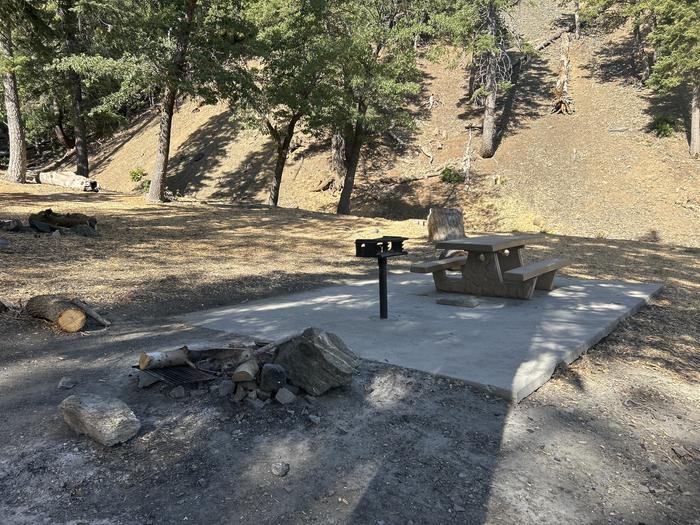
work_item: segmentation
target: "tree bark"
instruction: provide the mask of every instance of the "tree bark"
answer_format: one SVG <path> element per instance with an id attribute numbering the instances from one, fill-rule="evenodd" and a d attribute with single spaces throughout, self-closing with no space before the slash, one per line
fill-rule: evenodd
<path id="1" fill-rule="evenodd" d="M 4 96 L 9 136 L 9 164 L 5 178 L 10 181 L 20 183 L 26 182 L 27 157 L 24 130 L 21 118 L 21 110 L 16 75 L 12 70 L 2 74 Z M 0 30 L 0 53 L 6 58 L 11 60 L 14 54 L 9 23 L 6 23 Z"/>
<path id="2" fill-rule="evenodd" d="M 171 65 L 171 76 L 167 79 L 162 101 L 159 136 L 158 149 L 150 186 L 146 199 L 150 202 L 164 202 L 166 184 L 165 186 L 169 157 L 171 130 L 175 103 L 177 96 L 177 88 L 175 84 L 184 73 L 184 68 L 194 15 L 198 0 L 185 0 L 185 9 L 184 16 Z"/>
<path id="3" fill-rule="evenodd" d="M 82 80 L 79 74 L 71 68 L 66 75 L 66 80 L 71 96 L 76 154 L 76 171 L 79 176 L 89 177 L 89 157 L 85 123 L 83 113 L 83 98 L 82 91 L 83 87 Z M 64 41 L 64 51 L 66 55 L 72 55 L 78 52 L 78 46 L 76 40 L 76 35 L 78 28 L 76 16 L 73 10 L 74 4 L 73 0 L 62 0 L 57 6 L 57 13 L 61 21 Z"/>
<path id="4" fill-rule="evenodd" d="M 165 185 L 169 156 L 171 134 L 172 122 L 176 97 L 176 90 L 170 87 L 166 87 L 161 104 L 160 124 L 159 133 L 158 146 L 154 168 L 151 179 L 147 200 L 155 203 L 164 201 Z"/>
<path id="5" fill-rule="evenodd" d="M 337 214 L 349 214 L 351 210 L 351 200 L 357 168 L 359 164 L 360 156 L 364 140 L 364 128 L 362 122 L 358 119 L 351 128 L 352 130 L 345 139 L 346 151 L 346 172 L 340 197 L 337 208 Z M 360 113 L 363 117 L 367 109 L 360 105 Z"/>
<path id="6" fill-rule="evenodd" d="M 64 127 L 64 118 L 63 111 L 55 97 L 53 100 L 53 106 L 56 122 L 54 128 L 56 136 L 60 144 L 67 150 L 72 150 L 75 146 L 75 142 L 67 136 Z"/>
<path id="7" fill-rule="evenodd" d="M 697 82 L 693 88 L 691 107 L 691 128 L 690 153 L 693 158 L 700 158 L 700 82 Z"/>
<path id="8" fill-rule="evenodd" d="M 496 51 L 489 51 L 487 54 L 487 71 L 486 75 L 485 88 L 488 93 L 485 100 L 483 121 L 482 128 L 482 141 L 480 154 L 484 158 L 491 158 L 495 154 L 496 144 L 496 106 L 498 85 L 497 78 Z M 489 33 L 495 38 L 497 27 L 497 21 L 494 2 L 490 2 L 488 12 Z"/>
<path id="9" fill-rule="evenodd" d="M 272 124 L 268 121 L 268 126 L 273 134 L 277 144 L 277 156 L 274 174 L 267 203 L 269 205 L 277 207 L 279 196 L 283 173 L 289 151 L 290 144 L 293 137 L 295 127 L 300 117 L 299 115 L 293 115 L 288 124 L 285 130 L 281 135 L 273 130 Z"/>
<path id="10" fill-rule="evenodd" d="M 86 314 L 78 307 L 69 300 L 53 296 L 43 295 L 33 297 L 26 303 L 25 310 L 30 316 L 47 320 L 53 323 L 62 330 L 71 333 L 77 332 L 85 326 L 86 320 Z"/>
<path id="11" fill-rule="evenodd" d="M 580 39 L 580 2 L 575 0 L 574 5 L 575 9 L 574 14 L 574 33 L 576 39 Z"/>
<path id="12" fill-rule="evenodd" d="M 332 152 L 331 163 L 334 179 L 333 177 L 332 187 L 337 190 L 341 190 L 346 174 L 346 146 L 344 137 L 340 131 L 336 131 L 333 135 L 331 142 L 331 148 Z"/>

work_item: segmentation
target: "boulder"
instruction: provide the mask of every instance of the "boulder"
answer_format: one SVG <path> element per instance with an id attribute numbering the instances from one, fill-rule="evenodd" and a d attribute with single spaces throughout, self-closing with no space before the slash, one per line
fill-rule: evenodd
<path id="1" fill-rule="evenodd" d="M 307 329 L 301 334 L 281 344 L 278 348 L 275 363 L 283 366 L 287 372 L 287 376 L 290 382 L 302 388 L 313 395 L 321 395 L 331 388 L 349 384 L 359 365 L 360 359 L 337 335 L 313 327 Z"/>
<path id="2" fill-rule="evenodd" d="M 106 446 L 111 446 L 127 441 L 137 434 L 140 428 L 140 422 L 131 409 L 121 400 L 114 398 L 105 398 L 92 394 L 79 394 L 70 396 L 62 401 L 59 406 L 59 412 L 69 427 L 77 433 L 86 435 Z"/>
<path id="3" fill-rule="evenodd" d="M 282 388 L 277 391 L 275 398 L 279 403 L 284 405 L 292 403 L 297 399 L 296 395 L 286 388 Z"/>

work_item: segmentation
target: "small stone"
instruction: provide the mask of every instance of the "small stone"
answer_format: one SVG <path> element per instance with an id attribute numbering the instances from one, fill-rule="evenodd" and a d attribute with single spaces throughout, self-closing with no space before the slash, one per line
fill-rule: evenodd
<path id="1" fill-rule="evenodd" d="M 227 397 L 234 393 L 235 385 L 233 381 L 229 380 L 224 380 L 216 385 L 211 389 L 214 390 L 214 388 L 216 392 L 219 397 Z"/>
<path id="2" fill-rule="evenodd" d="M 59 406 L 59 412 L 69 427 L 79 434 L 84 434 L 106 446 L 112 446 L 127 441 L 137 434 L 140 428 L 140 422 L 131 409 L 121 400 L 114 398 L 105 398 L 92 394 L 79 394 L 70 396 L 62 401 Z"/>
<path id="3" fill-rule="evenodd" d="M 278 364 L 267 363 L 263 365 L 260 376 L 260 389 L 272 392 L 284 387 L 286 383 L 287 375 L 284 367 Z"/>
<path id="4" fill-rule="evenodd" d="M 462 505 L 455 504 L 453 508 L 455 512 L 464 512 L 466 511 L 465 507 L 461 506 Z"/>
<path id="5" fill-rule="evenodd" d="M 256 397 L 261 400 L 266 401 L 270 399 L 272 395 L 271 392 L 263 390 L 257 390 L 256 393 Z"/>
<path id="6" fill-rule="evenodd" d="M 295 395 L 299 395 L 301 391 L 301 389 L 297 386 L 292 384 L 288 384 L 283 387 L 285 388 Z"/>
<path id="7" fill-rule="evenodd" d="M 271 465 L 271 471 L 275 476 L 282 477 L 286 476 L 290 469 L 290 465 L 288 463 L 280 462 L 276 462 Z"/>
<path id="8" fill-rule="evenodd" d="M 296 401 L 296 396 L 290 391 L 286 388 L 280 388 L 277 392 L 275 399 L 281 404 L 285 405 L 290 404 Z"/>
<path id="9" fill-rule="evenodd" d="M 320 424 L 321 420 L 321 419 L 319 416 L 310 414 L 308 417 L 309 421 L 313 423 L 314 424 Z"/>
<path id="10" fill-rule="evenodd" d="M 138 371 L 138 388 L 144 389 L 160 381 L 159 379 L 143 371 Z"/>
<path id="11" fill-rule="evenodd" d="M 184 387 L 184 386 L 181 385 L 174 388 L 170 391 L 169 396 L 174 399 L 179 399 L 187 397 L 187 393 Z"/>
<path id="12" fill-rule="evenodd" d="M 58 388 L 61 389 L 67 389 L 65 390 L 72 389 L 76 384 L 76 382 L 71 378 L 67 376 L 63 376 L 60 380 L 58 384 Z"/>
<path id="13" fill-rule="evenodd" d="M 245 402 L 252 408 L 258 410 L 264 407 L 264 402 L 256 398 L 248 397 L 246 397 Z"/>
<path id="14" fill-rule="evenodd" d="M 61 236 L 61 232 L 58 230 L 56 230 L 51 233 L 52 238 L 53 237 L 56 238 Z"/>
<path id="15" fill-rule="evenodd" d="M 247 393 L 246 389 L 242 386 L 241 385 L 237 385 L 233 396 L 233 401 L 236 402 L 240 402 L 246 397 Z"/>

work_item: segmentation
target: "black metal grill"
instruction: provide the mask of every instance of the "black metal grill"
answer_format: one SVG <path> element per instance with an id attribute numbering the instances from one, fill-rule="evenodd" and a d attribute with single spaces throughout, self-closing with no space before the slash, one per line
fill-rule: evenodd
<path id="1" fill-rule="evenodd" d="M 189 366 L 175 366 L 173 367 L 141 370 L 146 373 L 173 386 L 196 383 L 213 380 L 217 376 L 193 368 Z"/>
<path id="2" fill-rule="evenodd" d="M 396 236 L 384 236 L 384 237 L 372 239 L 356 239 L 355 244 L 357 257 L 372 258 L 376 257 L 378 261 L 379 271 L 380 319 L 388 319 L 388 313 L 387 259 L 391 257 L 406 255 L 408 254 L 403 248 L 403 242 L 408 238 Z"/>

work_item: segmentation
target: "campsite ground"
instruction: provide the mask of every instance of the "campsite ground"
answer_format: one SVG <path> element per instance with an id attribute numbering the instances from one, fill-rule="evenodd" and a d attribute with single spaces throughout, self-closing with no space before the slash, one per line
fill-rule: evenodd
<path id="1" fill-rule="evenodd" d="M 109 330 L 70 335 L 55 333 L 43 323 L 1 313 L 0 401 L 3 424 L 0 430 L 0 513 L 3 523 L 303 523 L 698 523 L 700 480 L 699 294 L 699 248 L 649 242 L 551 235 L 533 249 L 535 256 L 558 253 L 573 260 L 567 275 L 583 278 L 659 281 L 666 287 L 652 303 L 516 407 L 472 390 L 461 383 L 365 361 L 352 387 L 288 408 L 271 405 L 257 412 L 206 393 L 173 400 L 157 387 L 137 389 L 130 367 L 144 347 L 175 345 L 212 335 L 207 331 L 170 323 L 173 314 L 288 292 L 365 274 L 369 265 L 352 257 L 353 238 L 393 233 L 409 235 L 412 261 L 431 255 L 421 222 L 329 216 L 305 211 L 180 202 L 146 210 L 136 197 L 105 193 L 94 195 L 0 184 L 3 215 L 22 217 L 44 207 L 96 215 L 101 238 L 6 235 L 11 247 L 0 253 L 2 297 L 18 303 L 37 293 L 62 293 L 83 298 L 116 321 Z M 113 393 L 129 404 L 143 423 L 142 430 L 131 442 L 109 449 L 70 433 L 55 409 L 68 392 L 55 387 L 62 376 L 72 376 L 78 384 L 71 392 Z M 272 461 L 289 462 L 290 473 L 282 479 L 269 473 Z M 309 414 L 321 416 L 318 425 L 307 419 Z"/>

